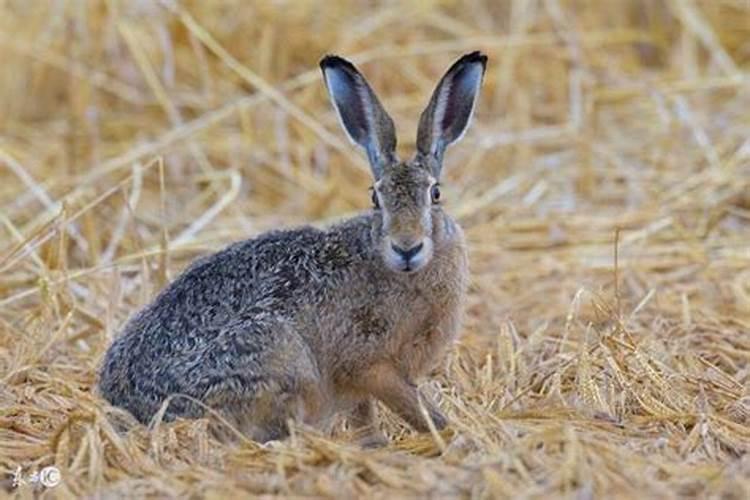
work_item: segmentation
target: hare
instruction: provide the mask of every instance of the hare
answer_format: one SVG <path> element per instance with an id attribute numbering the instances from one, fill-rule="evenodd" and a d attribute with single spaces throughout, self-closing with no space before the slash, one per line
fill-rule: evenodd
<path id="1" fill-rule="evenodd" d="M 371 188 L 373 207 L 369 211 L 324 230 L 308 227 L 268 232 L 197 260 L 130 320 L 107 351 L 100 372 L 99 389 L 104 398 L 147 424 L 169 398 L 164 418 L 198 418 L 210 407 L 250 438 L 263 442 L 287 436 L 289 419 L 322 428 L 338 412 L 348 412 L 350 426 L 358 430 L 363 445 L 381 445 L 387 442 L 376 424 L 375 401 L 380 401 L 417 431 L 429 431 L 428 417 L 438 430 L 448 423 L 436 404 L 421 397 L 414 382 L 430 372 L 458 334 L 468 276 L 468 257 L 462 229 L 441 207 L 440 176 L 445 149 L 464 135 L 473 113 L 486 66 L 487 56 L 475 51 L 458 59 L 441 79 L 419 121 L 416 155 L 406 163 L 397 159 L 395 126 L 362 74 L 348 60 L 328 55 L 319 62 L 330 98 L 347 136 L 366 151 L 375 183 Z"/>

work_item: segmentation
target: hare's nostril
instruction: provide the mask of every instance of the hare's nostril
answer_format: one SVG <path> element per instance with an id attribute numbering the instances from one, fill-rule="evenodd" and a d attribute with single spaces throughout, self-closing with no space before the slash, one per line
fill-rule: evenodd
<path id="1" fill-rule="evenodd" d="M 421 251 L 424 245 L 421 242 L 409 248 L 405 249 L 395 244 L 391 244 L 393 250 L 407 262 Z"/>

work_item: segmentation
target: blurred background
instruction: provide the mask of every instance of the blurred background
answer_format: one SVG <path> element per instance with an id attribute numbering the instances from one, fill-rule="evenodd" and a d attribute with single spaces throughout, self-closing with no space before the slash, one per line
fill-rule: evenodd
<path id="1" fill-rule="evenodd" d="M 443 193 L 448 210 L 458 218 L 468 236 L 473 274 L 465 333 L 435 391 L 442 392 L 449 415 L 472 415 L 473 428 L 512 409 L 541 408 L 563 420 L 601 415 L 615 422 L 648 422 L 655 436 L 668 436 L 661 459 L 715 464 L 715 492 L 739 488 L 726 466 L 750 441 L 737 427 L 750 422 L 748 343 L 750 313 L 750 3 L 746 0 L 490 0 L 348 1 L 0 0 L 0 375 L 7 384 L 0 396 L 9 406 L 2 440 L 28 460 L 66 462 L 64 452 L 34 449 L 32 442 L 47 442 L 72 412 L 101 412 L 101 403 L 89 394 L 98 361 L 120 325 L 194 257 L 279 225 L 330 222 L 369 207 L 370 176 L 363 154 L 348 143 L 328 101 L 317 64 L 327 52 L 350 58 L 362 70 L 395 120 L 402 157 L 413 154 L 417 120 L 439 78 L 458 55 L 480 49 L 490 58 L 473 126 L 462 142 L 447 152 Z M 691 482 L 694 470 L 675 468 L 659 476 L 640 461 L 604 476 L 593 475 L 592 491 L 602 493 L 614 486 L 656 493 L 660 484 L 708 493 Z M 547 493 L 582 484 L 558 473 L 565 456 L 549 451 L 519 477 L 498 469 L 510 492 L 521 493 L 538 478 Z M 90 448 L 105 450 L 93 466 L 69 458 L 68 490 L 79 495 L 127 473 L 106 451 L 106 435 Z M 648 443 L 613 435 L 609 464 L 655 453 Z M 465 435 L 477 457 L 500 453 L 514 433 Z M 700 411 L 721 415 L 724 420 L 693 444 L 692 425 L 676 416 Z M 500 483 L 443 468 L 449 493 L 466 492 L 455 482 L 478 482 L 486 493 Z M 403 437 L 407 431 L 389 419 L 389 432 Z M 175 452 L 174 460 L 192 465 L 192 455 Z M 424 464 L 415 461 L 402 469 L 409 475 Z M 619 343 L 602 344 L 604 337 L 617 334 Z M 605 346 L 582 357 L 587 345 Z"/>

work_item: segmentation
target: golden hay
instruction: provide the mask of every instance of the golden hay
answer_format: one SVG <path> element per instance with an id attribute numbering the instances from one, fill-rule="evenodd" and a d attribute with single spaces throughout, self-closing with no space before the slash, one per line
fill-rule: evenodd
<path id="1" fill-rule="evenodd" d="M 397 497 L 682 497 L 749 498 L 750 482 L 750 4 L 745 0 L 602 1 L 564 0 L 364 2 L 171 0 L 45 1 L 6 0 L 0 3 L 0 376 L 0 470 L 5 492 L 30 497 L 30 484 L 13 489 L 9 479 L 20 465 L 23 477 L 54 463 L 63 481 L 45 492 L 58 496 L 235 496 L 245 494 Z M 437 78 L 460 52 L 484 50 L 491 58 L 476 121 L 465 141 L 447 154 L 445 192 L 449 209 L 460 218 L 470 241 L 473 277 L 464 333 L 440 374 L 423 388 L 435 394 L 453 424 L 441 435 L 416 435 L 383 411 L 383 426 L 395 441 L 383 450 L 363 451 L 352 445 L 343 426 L 332 438 L 299 428 L 288 441 L 264 448 L 250 442 L 222 446 L 208 435 L 205 421 L 164 422 L 151 429 L 136 425 L 92 394 L 98 362 L 121 324 L 194 257 L 272 227 L 340 218 L 368 206 L 369 175 L 362 155 L 346 142 L 325 95 L 316 62 L 331 50 L 359 63 L 397 122 L 404 154 L 412 150 L 417 118 Z"/>

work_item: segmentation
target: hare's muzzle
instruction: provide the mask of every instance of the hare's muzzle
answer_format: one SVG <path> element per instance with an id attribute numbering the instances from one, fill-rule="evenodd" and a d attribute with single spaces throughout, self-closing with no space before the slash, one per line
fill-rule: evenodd
<path id="1" fill-rule="evenodd" d="M 429 260 L 431 256 L 431 242 L 427 237 L 417 241 L 411 241 L 407 240 L 403 241 L 390 239 L 390 243 L 386 252 L 386 261 L 390 268 L 395 271 L 404 272 L 413 272 L 422 268 Z"/>

